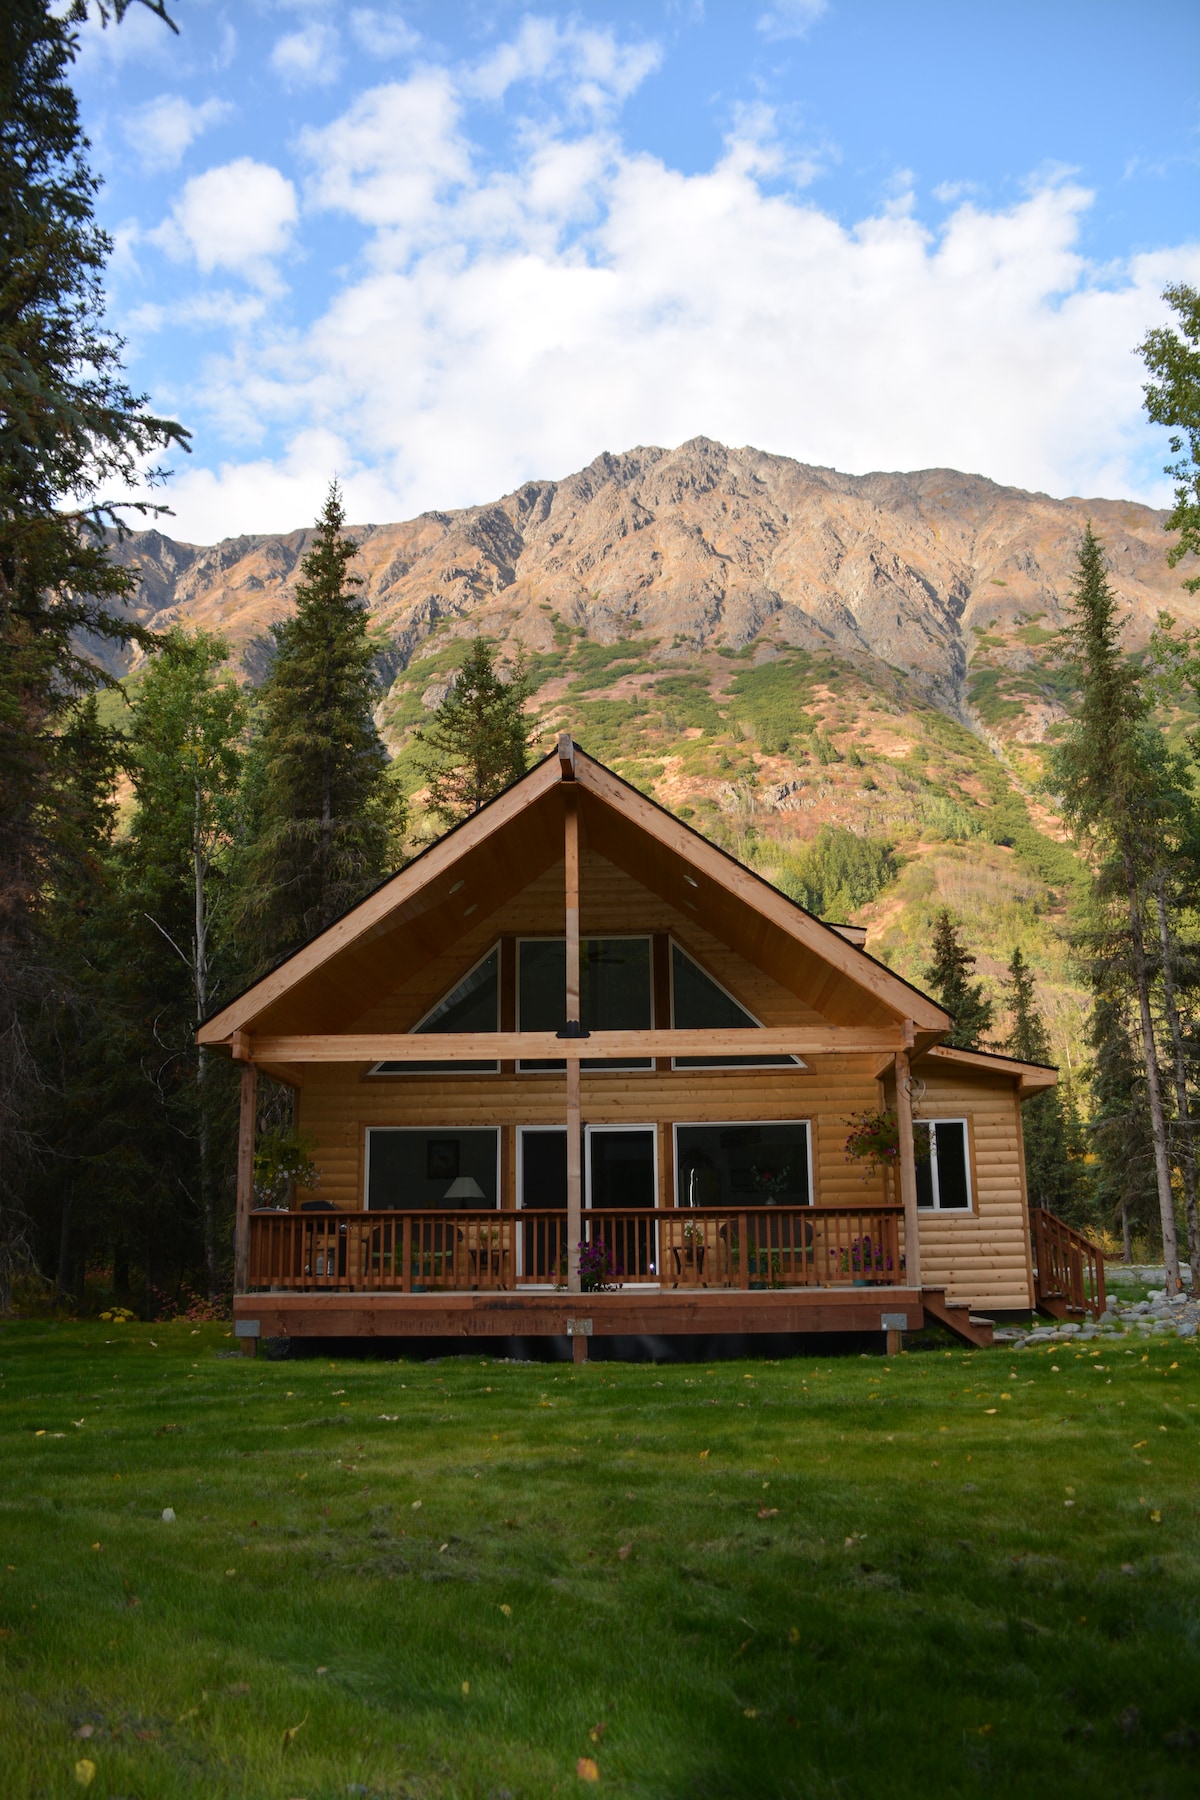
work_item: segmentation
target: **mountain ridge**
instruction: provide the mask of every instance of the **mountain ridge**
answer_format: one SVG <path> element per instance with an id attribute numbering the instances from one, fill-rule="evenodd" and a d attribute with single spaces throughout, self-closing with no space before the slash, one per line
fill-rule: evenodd
<path id="1" fill-rule="evenodd" d="M 1165 563 L 1164 513 L 1130 501 L 1050 497 L 948 469 L 857 476 L 699 437 L 673 450 L 651 445 L 598 456 L 586 468 L 559 480 L 529 480 L 496 501 L 355 528 L 366 601 L 387 641 L 391 674 L 407 668 L 436 629 L 476 629 L 544 653 L 552 649 L 553 632 L 535 612 L 547 602 L 568 624 L 605 644 L 636 628 L 656 637 L 659 661 L 716 646 L 738 649 L 756 639 L 863 653 L 902 670 L 951 715 L 970 721 L 969 674 L 978 650 L 969 633 L 1012 626 L 1033 611 L 1061 629 L 1075 543 L 1087 517 L 1105 540 L 1115 583 L 1131 605 L 1132 642 L 1145 638 L 1159 609 L 1200 614 Z M 311 527 L 284 533 L 245 534 L 208 546 L 189 546 L 157 530 L 131 534 L 117 554 L 142 570 L 143 591 L 135 615 L 156 629 L 174 621 L 223 631 L 253 677 L 264 663 L 266 627 L 289 610 Z M 1015 668 L 1030 666 L 1027 647 L 1012 647 Z"/>

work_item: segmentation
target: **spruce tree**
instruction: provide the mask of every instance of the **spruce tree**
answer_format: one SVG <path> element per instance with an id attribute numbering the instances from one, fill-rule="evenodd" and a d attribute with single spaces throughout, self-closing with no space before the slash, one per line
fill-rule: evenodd
<path id="1" fill-rule="evenodd" d="M 982 983 L 974 983 L 969 979 L 977 959 L 963 945 L 948 910 L 943 909 L 935 920 L 932 941 L 932 960 L 924 972 L 924 978 L 933 994 L 954 1019 L 954 1028 L 944 1041 L 953 1046 L 969 1049 L 979 1049 L 992 1023 L 994 1009 Z"/>
<path id="2" fill-rule="evenodd" d="M 1131 1263 L 1135 1230 L 1152 1236 L 1159 1221 L 1154 1146 L 1150 1129 L 1144 1062 L 1134 1042 L 1122 1000 L 1112 992 L 1100 991 L 1094 1006 L 1088 1035 L 1094 1061 L 1089 1072 L 1092 1107 L 1089 1129 L 1095 1207 L 1100 1218 L 1121 1232 L 1124 1260 Z"/>
<path id="3" fill-rule="evenodd" d="M 430 725 L 415 735 L 425 754 L 419 766 L 428 781 L 430 809 L 449 827 L 476 812 L 526 772 L 529 728 L 523 709 L 529 692 L 523 658 L 519 654 L 508 682 L 502 680 L 496 667 L 493 649 L 487 640 L 477 636 Z"/>
<path id="4" fill-rule="evenodd" d="M 48 1005 L 63 1003 L 56 985 L 63 967 L 48 941 L 49 898 L 69 813 L 74 773 L 64 741 L 77 700 L 106 679 L 89 652 L 98 643 L 115 650 L 144 635 L 123 609 L 137 579 L 112 561 L 103 527 L 120 525 L 121 516 L 105 499 L 106 486 L 127 491 L 146 479 L 145 458 L 185 437 L 175 423 L 154 417 L 123 379 L 121 342 L 105 325 L 102 276 L 112 244 L 93 216 L 97 188 L 68 75 L 76 50 L 74 24 L 87 10 L 54 8 L 45 0 L 6 0 L 0 13 L 0 598 L 0 1102 L 0 1310 L 7 1304 L 2 1271 L 16 1265 L 26 1229 L 21 1195 L 35 1163 L 54 1146 L 30 1128 L 51 1075 L 37 1066 L 38 1023 Z"/>
<path id="5" fill-rule="evenodd" d="M 372 714 L 380 693 L 367 610 L 354 591 L 361 582 L 348 572 L 359 546 L 344 534 L 345 514 L 337 482 L 333 482 L 303 565 L 295 615 L 272 627 L 276 657 L 258 697 L 257 738 L 251 753 L 248 830 L 240 923 L 251 973 L 257 973 L 306 942 L 359 900 L 396 864 L 406 814 L 401 791 L 389 774 L 389 760 Z"/>
<path id="6" fill-rule="evenodd" d="M 1102 548 L 1089 523 L 1080 546 L 1071 625 L 1081 696 L 1068 738 L 1055 750 L 1052 767 L 1066 818 L 1091 850 L 1099 899 L 1120 910 L 1120 930 L 1137 1010 L 1168 1291 L 1179 1289 L 1179 1258 L 1166 1117 L 1151 997 L 1152 972 L 1147 940 L 1148 891 L 1160 860 L 1170 804 L 1163 780 L 1161 734 L 1147 727 L 1150 704 L 1136 669 L 1121 653 L 1117 598 L 1108 581 Z"/>
<path id="7" fill-rule="evenodd" d="M 1073 1225 L 1084 1224 L 1081 1187 L 1071 1156 L 1062 1092 L 1057 1087 L 1032 1096 L 1022 1106 L 1022 1126 L 1027 1187 L 1030 1204 L 1049 1209 Z M 1049 1033 L 1037 1005 L 1032 973 L 1018 946 L 1009 963 L 1006 990 L 1014 1024 L 1003 1047 L 1008 1054 L 1024 1061 L 1047 1065 L 1052 1061 Z"/>

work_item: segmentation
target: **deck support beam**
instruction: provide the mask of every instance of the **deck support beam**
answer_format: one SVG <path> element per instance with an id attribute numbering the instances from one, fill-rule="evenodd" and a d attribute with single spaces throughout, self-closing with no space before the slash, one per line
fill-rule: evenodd
<path id="1" fill-rule="evenodd" d="M 921 1284 L 921 1267 L 919 1233 L 919 1219 L 911 1091 L 910 1053 L 906 1049 L 897 1052 L 894 1058 L 898 1133 L 900 1199 L 904 1208 L 905 1231 L 905 1280 L 907 1285 L 919 1288 Z M 912 1022 L 905 1020 L 905 1034 L 911 1045 L 914 1029 Z"/>
<path id="2" fill-rule="evenodd" d="M 565 1014 L 567 1030 L 578 1029 L 580 1020 L 580 869 L 578 804 L 574 788 L 564 786 L 565 937 Z M 580 1061 L 577 1055 L 566 1060 L 567 1205 L 567 1250 L 568 1290 L 575 1294 L 581 1290 L 578 1247 L 582 1236 L 582 1141 Z"/>
<path id="3" fill-rule="evenodd" d="M 237 1164 L 234 1290 L 239 1295 L 247 1293 L 249 1283 L 250 1215 L 253 1203 L 253 1165 L 255 1145 L 257 1094 L 257 1071 L 253 1062 L 243 1061 L 241 1071 L 240 1106 Z"/>

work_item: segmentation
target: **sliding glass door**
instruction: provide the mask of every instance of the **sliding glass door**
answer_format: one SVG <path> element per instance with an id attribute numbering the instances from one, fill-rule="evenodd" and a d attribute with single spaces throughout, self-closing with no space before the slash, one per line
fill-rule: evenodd
<path id="1" fill-rule="evenodd" d="M 581 1272 L 597 1286 L 617 1281 L 656 1280 L 658 1273 L 658 1233 L 655 1221 L 627 1217 L 641 1210 L 653 1211 L 657 1204 L 657 1132 L 655 1126 L 588 1125 L 585 1129 L 585 1203 L 590 1212 L 607 1216 L 585 1221 L 585 1249 L 582 1253 Z"/>

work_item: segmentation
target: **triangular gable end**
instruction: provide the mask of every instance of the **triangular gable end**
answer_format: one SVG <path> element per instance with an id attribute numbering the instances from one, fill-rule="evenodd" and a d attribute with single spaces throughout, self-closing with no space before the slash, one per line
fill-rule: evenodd
<path id="1" fill-rule="evenodd" d="M 587 840 L 602 854 L 720 939 L 733 944 L 837 1024 L 912 1021 L 917 1045 L 932 1043 L 951 1027 L 942 1008 L 597 762 L 572 746 L 569 759 L 559 750 L 478 813 L 450 832 L 346 914 L 204 1023 L 197 1035 L 200 1043 L 235 1048 L 239 1032 L 300 1030 L 320 997 L 341 997 L 349 983 L 378 984 L 380 957 L 400 944 L 410 962 L 443 950 L 562 857 L 564 794 L 575 792 Z"/>

